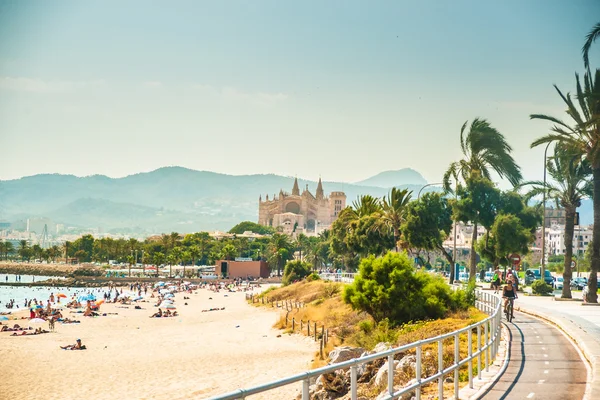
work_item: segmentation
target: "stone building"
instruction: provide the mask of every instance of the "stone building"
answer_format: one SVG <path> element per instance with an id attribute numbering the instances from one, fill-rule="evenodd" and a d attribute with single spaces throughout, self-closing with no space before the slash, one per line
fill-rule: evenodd
<path id="1" fill-rule="evenodd" d="M 280 189 L 279 195 L 269 199 L 268 194 L 264 202 L 259 196 L 259 224 L 276 228 L 281 227 L 284 233 L 291 234 L 304 233 L 308 235 L 315 235 L 324 230 L 329 228 L 338 215 L 340 211 L 346 207 L 346 196 L 344 192 L 331 192 L 328 198 L 324 194 L 321 178 L 319 182 L 314 196 L 308 189 L 308 184 L 301 194 L 300 192 L 297 179 L 295 179 L 291 195 Z"/>

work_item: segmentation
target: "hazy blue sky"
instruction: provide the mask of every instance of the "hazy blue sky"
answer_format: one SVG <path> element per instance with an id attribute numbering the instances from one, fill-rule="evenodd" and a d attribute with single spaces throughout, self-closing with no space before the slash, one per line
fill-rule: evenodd
<path id="1" fill-rule="evenodd" d="M 450 162 L 459 158 L 459 128 L 466 119 L 485 117 L 507 137 L 526 178 L 541 178 L 542 149 L 529 150 L 531 141 L 547 132 L 548 124 L 528 119 L 530 113 L 562 114 L 564 109 L 551 84 L 555 83 L 566 91 L 573 91 L 575 71 L 582 71 L 581 48 L 586 33 L 600 20 L 599 0 L 412 1 L 273 1 L 1 1 L 0 15 L 0 180 L 47 172 L 118 177 L 171 165 L 235 174 L 272 173 L 315 179 L 321 174 L 325 180 L 358 181 L 384 170 L 413 167 L 431 182 L 438 182 Z M 600 67 L 600 42 L 593 47 L 592 64 Z"/>

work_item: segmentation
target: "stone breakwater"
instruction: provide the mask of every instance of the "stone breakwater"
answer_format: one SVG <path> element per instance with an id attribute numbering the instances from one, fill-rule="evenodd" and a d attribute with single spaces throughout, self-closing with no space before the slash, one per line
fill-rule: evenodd
<path id="1" fill-rule="evenodd" d="M 0 264 L 0 274 L 30 275 L 71 277 L 80 276 L 103 276 L 105 271 L 92 265 L 80 264 L 76 265 L 60 264 L 47 264 L 25 263 L 16 263 L 4 262 Z"/>

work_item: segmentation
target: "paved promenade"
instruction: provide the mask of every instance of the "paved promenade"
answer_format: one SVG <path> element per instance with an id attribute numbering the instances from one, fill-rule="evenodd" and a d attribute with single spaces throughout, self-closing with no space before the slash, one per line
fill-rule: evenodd
<path id="1" fill-rule="evenodd" d="M 528 296 L 521 294 L 515 304 L 516 309 L 542 318 L 560 327 L 575 343 L 581 350 L 584 356 L 592 366 L 592 370 L 588 377 L 589 384 L 585 399 L 600 399 L 600 306 L 585 305 L 580 301 L 566 301 L 549 297 Z M 581 294 L 577 293 L 573 295 L 580 298 Z"/>

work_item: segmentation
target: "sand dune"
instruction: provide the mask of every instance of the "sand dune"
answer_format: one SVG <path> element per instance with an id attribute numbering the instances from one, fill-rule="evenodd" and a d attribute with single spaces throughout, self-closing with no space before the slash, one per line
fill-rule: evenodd
<path id="1" fill-rule="evenodd" d="M 317 348 L 313 341 L 304 337 L 284 335 L 278 339 L 280 332 L 271 328 L 278 317 L 278 312 L 251 307 L 244 302 L 244 293 L 215 293 L 200 289 L 190 300 L 183 300 L 183 293 L 176 294 L 176 303 L 181 316 L 172 318 L 147 318 L 157 309 L 150 303 L 141 303 L 143 310 L 111 304 L 103 305 L 101 312 L 118 312 L 113 316 L 89 318 L 67 312 L 65 316 L 81 319 L 81 324 L 56 325 L 56 332 L 37 336 L 14 337 L 5 332 L 0 333 L 0 369 L 3 383 L 0 387 L 0 399 L 201 399 L 240 388 L 259 384 L 307 370 Z M 300 385 L 292 385 L 253 399 L 284 399 L 293 398 L 300 393 Z M 62 351 L 58 346 L 73 343 L 79 337 L 88 348 L 84 351 Z M 226 307 L 223 311 L 200 312 L 211 307 Z"/>

